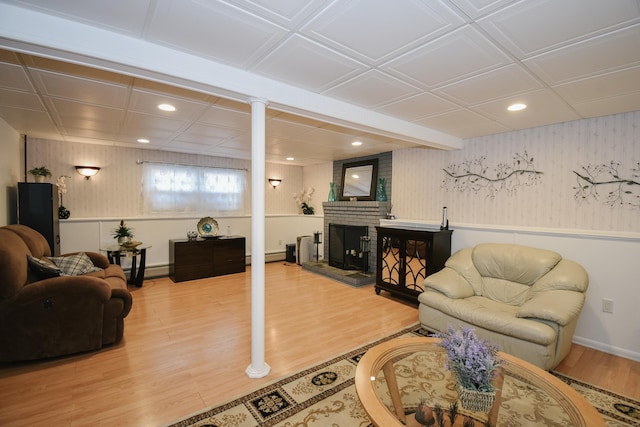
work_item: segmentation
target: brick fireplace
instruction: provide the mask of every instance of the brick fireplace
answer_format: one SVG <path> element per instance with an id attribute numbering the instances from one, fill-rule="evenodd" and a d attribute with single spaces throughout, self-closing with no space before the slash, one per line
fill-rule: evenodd
<path id="1" fill-rule="evenodd" d="M 371 239 L 371 249 L 368 260 L 368 272 L 375 272 L 376 264 L 377 236 L 377 232 L 375 227 L 380 225 L 380 219 L 385 219 L 390 207 L 390 202 L 368 201 L 336 201 L 334 202 L 323 202 L 324 220 L 324 251 L 323 255 L 325 260 L 329 260 L 329 250 L 330 246 L 329 237 L 329 224 L 336 224 L 354 226 L 364 226 L 368 227 L 368 235 Z"/>

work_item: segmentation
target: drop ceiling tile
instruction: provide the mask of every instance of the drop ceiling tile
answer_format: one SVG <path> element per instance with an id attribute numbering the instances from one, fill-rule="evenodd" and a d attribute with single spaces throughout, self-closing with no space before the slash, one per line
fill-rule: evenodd
<path id="1" fill-rule="evenodd" d="M 167 146 L 173 149 L 178 149 L 184 151 L 199 153 L 204 153 L 209 151 L 218 145 L 209 141 L 195 142 L 180 140 L 173 140 Z"/>
<path id="2" fill-rule="evenodd" d="M 202 56 L 231 65 L 244 68 L 262 56 L 286 35 L 286 30 L 261 18 L 220 2 L 205 2 L 193 0 L 172 1 L 168 0 L 160 0 L 155 8 L 153 18 L 146 32 L 149 41 Z"/>
<path id="3" fill-rule="evenodd" d="M 426 116 L 439 114 L 456 109 L 458 107 L 450 102 L 430 93 L 423 93 L 415 96 L 403 99 L 399 101 L 382 106 L 376 109 L 378 112 L 389 115 L 408 121 L 413 121 Z"/>
<path id="4" fill-rule="evenodd" d="M 48 114 L 44 111 L 29 110 L 4 106 L 0 106 L 0 117 L 8 123 L 18 132 L 24 134 L 34 137 L 44 137 L 56 140 L 62 139 L 56 126 L 52 123 Z"/>
<path id="5" fill-rule="evenodd" d="M 522 94 L 512 98 L 494 101 L 472 107 L 469 109 L 484 116 L 492 118 L 506 126 L 515 129 L 522 129 L 549 124 L 562 122 L 580 119 L 581 117 L 555 94 L 551 90 L 544 89 Z M 507 107 L 515 102 L 521 102 L 527 105 L 527 109 L 514 112 L 507 111 Z"/>
<path id="6" fill-rule="evenodd" d="M 0 49 L 0 61 L 4 63 L 7 63 L 16 65 L 20 65 L 21 63 L 19 58 L 20 54 L 10 51 L 2 49 Z"/>
<path id="7" fill-rule="evenodd" d="M 294 28 L 316 11 L 326 2 L 323 0 L 253 0 L 249 1 L 243 0 L 227 0 L 227 2 L 241 8 L 274 21 L 288 28 Z"/>
<path id="8" fill-rule="evenodd" d="M 266 133 L 269 138 L 287 137 L 292 138 L 300 138 L 312 131 L 315 128 L 305 125 L 286 120 L 281 120 L 274 118 L 266 122 Z"/>
<path id="9" fill-rule="evenodd" d="M 319 146 L 327 146 L 343 148 L 350 147 L 352 142 L 356 140 L 363 142 L 363 146 L 369 142 L 366 138 L 359 136 L 355 136 L 339 132 L 336 132 L 331 129 L 318 128 L 304 135 L 304 138 L 300 140 L 305 144 L 311 144 Z"/>
<path id="10" fill-rule="evenodd" d="M 63 18 L 76 20 L 110 30 L 133 35 L 141 35 L 147 12 L 150 6 L 150 0 L 138 0 L 134 1 L 126 0 L 92 1 L 80 1 L 48 0 L 44 2 L 40 0 L 12 0 L 15 4 L 39 11 L 53 14 Z"/>
<path id="11" fill-rule="evenodd" d="M 100 81 L 107 83 L 111 83 L 115 85 L 130 86 L 134 80 L 134 78 L 121 74 L 80 65 L 69 63 L 47 58 L 28 55 L 19 55 L 29 69 L 35 69 L 66 75 L 84 78 L 91 80 Z"/>
<path id="12" fill-rule="evenodd" d="M 58 73 L 32 69 L 31 74 L 38 89 L 42 95 L 54 97 L 114 108 L 124 108 L 129 95 L 129 90 L 126 86 L 115 85 L 110 83 L 87 79 Z"/>
<path id="13" fill-rule="evenodd" d="M 575 79 L 579 79 L 638 65 L 640 61 L 640 24 L 624 30 L 619 31 L 606 37 L 599 37 L 569 46 L 523 61 L 523 63 L 531 69 L 550 85 L 556 85 Z"/>
<path id="14" fill-rule="evenodd" d="M 474 19 L 486 14 L 494 11 L 509 4 L 514 2 L 514 0 L 448 0 L 462 10 L 465 14 Z"/>
<path id="15" fill-rule="evenodd" d="M 573 107 L 582 117 L 589 118 L 597 117 L 607 115 L 632 111 L 640 111 L 640 91 L 634 92 L 587 102 L 574 104 Z"/>
<path id="16" fill-rule="evenodd" d="M 69 126 L 64 128 L 63 133 L 74 138 L 87 138 L 105 141 L 112 141 L 116 139 L 118 130 L 114 131 L 107 127 L 97 128 L 89 123 L 84 122 L 79 124 L 79 126 Z"/>
<path id="17" fill-rule="evenodd" d="M 134 89 L 138 89 L 144 92 L 154 92 L 195 101 L 200 101 L 204 103 L 210 103 L 215 102 L 219 99 L 214 96 L 208 94 L 166 84 L 142 79 L 134 79 L 133 86 Z"/>
<path id="18" fill-rule="evenodd" d="M 250 113 L 242 112 L 219 107 L 218 105 L 214 105 L 207 109 L 205 113 L 198 118 L 198 123 L 206 125 L 219 126 L 236 129 L 250 129 L 251 125 L 251 118 Z"/>
<path id="19" fill-rule="evenodd" d="M 511 129 L 492 120 L 465 109 L 462 109 L 435 116 L 424 118 L 414 123 L 433 128 L 452 135 L 462 138 L 469 138 L 477 136 L 487 135 L 509 131 Z"/>
<path id="20" fill-rule="evenodd" d="M 371 64 L 383 61 L 391 55 L 406 51 L 457 27 L 466 22 L 440 1 L 423 2 L 412 0 L 394 2 L 386 0 L 355 0 L 348 2 L 335 2 L 301 30 L 305 34 L 340 51 Z"/>
<path id="21" fill-rule="evenodd" d="M 22 109 L 40 111 L 45 111 L 40 99 L 36 94 L 0 88 L 0 106 L 7 107 L 12 107 Z"/>
<path id="22" fill-rule="evenodd" d="M 208 103 L 192 101 L 163 93 L 150 92 L 134 89 L 131 93 L 128 107 L 129 111 L 148 114 L 176 120 L 194 120 L 201 116 L 209 106 Z M 167 103 L 176 107 L 176 111 L 168 112 L 158 109 L 158 104 Z"/>
<path id="23" fill-rule="evenodd" d="M 573 105 L 580 103 L 585 103 L 602 99 L 626 95 L 626 94 L 640 91 L 640 66 L 618 71 L 581 80 L 573 81 L 553 87 L 553 90 Z M 635 107 L 640 108 L 640 103 Z"/>
<path id="24" fill-rule="evenodd" d="M 215 103 L 215 107 L 223 108 L 234 111 L 243 112 L 249 114 L 251 113 L 251 105 L 247 102 L 240 102 L 228 99 L 223 98 L 219 98 Z M 267 114 L 270 112 L 267 110 Z"/>
<path id="25" fill-rule="evenodd" d="M 63 99 L 44 97 L 43 100 L 50 108 L 55 117 L 57 117 L 64 128 L 80 128 L 83 126 L 95 126 L 98 124 L 118 131 L 114 123 L 118 124 L 122 122 L 124 115 L 123 110 L 115 108 L 89 104 Z"/>
<path id="26" fill-rule="evenodd" d="M 28 92 L 34 92 L 34 89 L 23 67 L 14 64 L 6 63 L 0 63 L 0 87 L 8 89 L 18 90 Z"/>
<path id="27" fill-rule="evenodd" d="M 134 146 L 137 148 L 146 148 L 163 147 L 171 140 L 174 135 L 174 132 L 166 131 L 160 131 L 153 129 L 133 129 L 129 128 L 120 131 L 116 139 L 116 141 L 130 147 Z M 140 138 L 145 138 L 149 140 L 149 143 L 140 143 L 136 140 Z M 145 133 L 139 133 L 141 132 L 147 132 Z"/>
<path id="28" fill-rule="evenodd" d="M 237 150 L 246 150 L 251 153 L 251 140 L 249 135 L 245 135 L 244 137 L 233 138 L 232 140 L 228 140 L 219 145 L 218 147 L 223 148 Z"/>
<path id="29" fill-rule="evenodd" d="M 510 58 L 491 43 L 480 33 L 468 25 L 416 49 L 380 67 L 381 69 L 412 82 L 426 89 L 430 89 L 442 86 L 452 82 L 504 66 L 512 62 Z"/>
<path id="30" fill-rule="evenodd" d="M 122 132 L 131 135 L 138 135 L 137 138 L 141 137 L 147 137 L 151 139 L 168 137 L 168 135 L 176 132 L 185 126 L 185 122 L 180 120 L 134 112 L 130 112 L 127 115 L 123 125 Z"/>
<path id="31" fill-rule="evenodd" d="M 196 143 L 203 141 L 214 140 L 220 142 L 224 141 L 224 140 L 238 136 L 241 132 L 235 129 L 209 126 L 198 124 L 194 124 L 189 127 L 176 138 L 176 141 L 184 141 Z"/>
<path id="32" fill-rule="evenodd" d="M 266 154 L 282 156 L 283 157 L 291 155 L 296 158 L 307 157 L 311 157 L 328 161 L 332 159 L 335 154 L 343 152 L 340 148 L 325 146 L 327 147 L 320 146 L 313 144 L 301 144 L 297 141 L 283 140 L 276 144 L 271 144 L 266 147 Z"/>
<path id="33" fill-rule="evenodd" d="M 385 104 L 419 93 L 420 89 L 410 85 L 396 78 L 376 70 L 372 70 L 356 77 L 329 90 L 324 92 L 324 94 L 350 103 L 368 108 L 373 108 Z"/>
<path id="34" fill-rule="evenodd" d="M 468 106 L 494 99 L 498 99 L 542 88 L 541 84 L 521 66 L 515 64 L 511 64 L 504 67 L 487 72 L 435 90 L 433 92 L 441 95 L 463 106 Z"/>
<path id="35" fill-rule="evenodd" d="M 635 0 L 543 0 L 536 1 L 520 1 L 478 21 L 479 25 L 501 44 L 520 59 L 541 53 L 546 50 L 562 46 L 634 23 L 640 21 L 640 4 Z"/>
<path id="36" fill-rule="evenodd" d="M 250 70 L 268 77 L 304 88 L 313 92 L 320 92 L 325 88 L 347 78 L 364 69 L 363 65 L 345 56 L 307 39 L 294 35 L 273 51 Z"/>

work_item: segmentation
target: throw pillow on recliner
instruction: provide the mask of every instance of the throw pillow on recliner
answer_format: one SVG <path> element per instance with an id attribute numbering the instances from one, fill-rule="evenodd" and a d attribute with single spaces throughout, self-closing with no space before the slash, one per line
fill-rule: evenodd
<path id="1" fill-rule="evenodd" d="M 95 266 L 89 257 L 83 252 L 77 254 L 59 257 L 49 257 L 49 259 L 54 262 L 56 266 L 62 270 L 62 275 L 71 276 L 75 276 L 84 274 L 95 271 L 99 271 L 102 269 Z"/>
<path id="2" fill-rule="evenodd" d="M 45 258 L 46 259 L 40 259 L 28 254 L 27 255 L 29 270 L 38 280 L 40 280 L 48 278 L 61 276 L 63 273 L 61 269 L 57 267 L 54 263 Z"/>

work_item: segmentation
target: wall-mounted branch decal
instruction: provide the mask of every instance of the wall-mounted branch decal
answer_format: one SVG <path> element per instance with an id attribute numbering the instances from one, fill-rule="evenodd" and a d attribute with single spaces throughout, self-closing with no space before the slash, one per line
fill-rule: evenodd
<path id="1" fill-rule="evenodd" d="M 524 154 L 515 153 L 512 163 L 500 163 L 494 167 L 492 173 L 489 172 L 489 167 L 485 165 L 486 155 L 475 160 L 465 161 L 459 164 L 453 164 L 444 169 L 446 176 L 442 184 L 443 188 L 456 190 L 461 192 L 470 191 L 477 193 L 487 191 L 487 197 L 492 198 L 501 190 L 514 195 L 519 187 L 534 185 L 540 182 L 542 172 L 535 169 L 534 160 L 525 150 Z"/>
<path id="2" fill-rule="evenodd" d="M 609 164 L 602 164 L 581 166 L 581 173 L 573 171 L 576 176 L 577 186 L 573 187 L 576 191 L 575 196 L 576 200 L 581 201 L 587 201 L 590 199 L 599 200 L 601 196 L 597 188 L 604 188 L 608 190 L 603 203 L 611 207 L 620 206 L 640 207 L 640 162 L 636 162 L 635 166 L 630 169 L 628 177 L 623 177 L 619 171 L 621 163 L 612 160 Z"/>

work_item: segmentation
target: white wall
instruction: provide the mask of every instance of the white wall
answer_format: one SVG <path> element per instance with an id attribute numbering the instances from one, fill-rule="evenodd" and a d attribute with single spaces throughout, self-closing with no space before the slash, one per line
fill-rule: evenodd
<path id="1" fill-rule="evenodd" d="M 329 191 L 330 187 L 329 183 L 333 181 L 333 162 L 329 162 L 311 166 L 305 166 L 303 169 L 303 186 L 306 188 L 314 188 L 315 190 L 311 204 L 314 207 L 316 215 L 323 215 L 323 210 L 322 203 L 328 200 Z M 322 227 L 318 229 L 322 231 Z"/>
<path id="2" fill-rule="evenodd" d="M 152 268 L 166 268 L 169 262 L 169 239 L 185 239 L 187 231 L 196 230 L 199 218 L 139 218 L 126 219 L 126 224 L 134 229 L 134 239 L 152 246 L 147 252 L 147 267 Z M 118 225 L 119 218 L 92 218 L 90 219 L 69 219 L 60 223 L 61 239 L 61 253 L 81 251 L 98 251 L 116 243 L 110 231 Z M 323 217 L 315 215 L 291 215 L 270 215 L 266 217 L 265 248 L 266 254 L 279 254 L 279 258 L 284 259 L 286 244 L 295 244 L 298 235 L 312 235 L 315 230 L 321 230 L 323 225 Z M 219 234 L 240 235 L 246 237 L 247 255 L 251 253 L 250 215 L 242 217 L 218 217 Z"/>
<path id="3" fill-rule="evenodd" d="M 631 177 L 640 160 L 640 112 L 636 112 L 572 122 L 467 140 L 463 150 L 451 152 L 423 149 L 406 149 L 393 151 L 393 199 L 394 211 L 399 219 L 439 224 L 443 205 L 447 206 L 448 216 L 453 233 L 453 251 L 482 242 L 511 242 L 555 250 L 567 258 L 578 262 L 588 271 L 590 282 L 586 304 L 580 317 L 575 337 L 575 342 L 640 361 L 640 293 L 637 286 L 640 273 L 640 206 L 620 205 L 608 206 L 604 202 L 612 188 L 606 185 L 597 187 L 599 198 L 586 201 L 576 198 L 578 181 L 574 171 L 581 171 L 583 166 L 620 162 L 620 176 Z M 457 188 L 446 180 L 445 168 L 479 160 L 487 167 L 485 174 L 490 175 L 501 164 L 512 164 L 517 153 L 526 153 L 532 158 L 536 170 L 543 172 L 538 182 L 527 186 L 523 177 L 502 188 L 498 186 L 493 198 L 486 187 L 475 190 L 467 186 Z M 614 299 L 614 314 L 602 312 L 602 298 Z M 640 195 L 640 185 L 623 185 L 634 196 Z"/>
<path id="4" fill-rule="evenodd" d="M 0 194 L 0 226 L 6 225 L 16 222 L 17 183 L 21 178 L 21 153 L 22 147 L 20 135 L 3 120 L 0 117 L 0 143 L 2 154 L 0 157 L 0 189 L 2 190 Z"/>
<path id="5" fill-rule="evenodd" d="M 573 171 L 585 174 L 583 167 L 619 162 L 618 171 L 621 178 L 638 180 L 640 173 L 640 111 L 629 113 L 570 122 L 466 140 L 462 150 L 450 152 L 419 148 L 393 151 L 393 210 L 399 218 L 417 218 L 440 219 L 442 206 L 447 206 L 451 223 L 468 223 L 568 229 L 601 230 L 612 232 L 640 232 L 640 185 L 603 185 L 596 187 L 598 198 L 592 197 L 585 201 L 576 196 L 578 187 L 584 185 Z M 486 168 L 485 176 L 496 177 L 496 169 L 503 165 L 515 165 L 517 155 L 525 154 L 540 174 L 536 184 L 529 181 L 530 175 L 517 174 L 502 182 L 490 183 L 479 180 L 477 191 L 460 179 L 456 190 L 454 180 L 448 180 L 444 170 L 455 164 L 463 174 L 464 164 L 468 163 L 474 172 L 481 168 L 472 162 L 480 162 Z M 635 207 L 617 204 L 610 206 L 605 202 L 610 192 L 619 189 L 634 193 L 624 194 L 622 200 L 635 203 Z M 597 178 L 602 181 L 615 180 L 611 175 L 603 174 Z M 491 188 L 497 190 L 491 198 Z"/>

